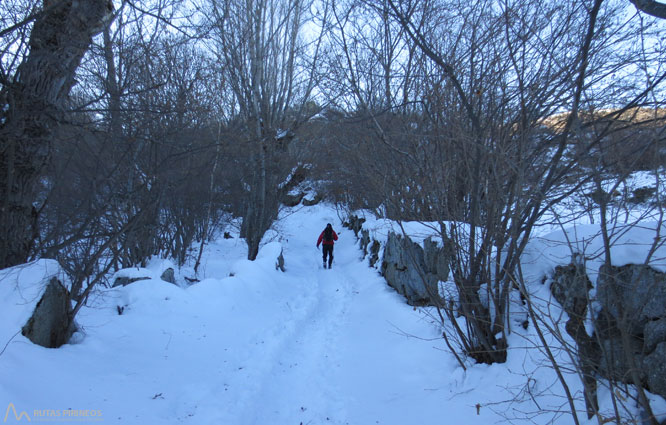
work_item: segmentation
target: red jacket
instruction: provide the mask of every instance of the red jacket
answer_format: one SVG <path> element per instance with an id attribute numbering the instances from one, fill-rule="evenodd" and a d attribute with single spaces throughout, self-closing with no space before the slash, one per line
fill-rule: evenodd
<path id="1" fill-rule="evenodd" d="M 332 236 L 333 240 L 329 241 L 323 241 L 323 244 L 326 245 L 333 245 L 335 240 L 336 242 L 338 239 L 338 237 L 335 231 L 332 231 Z M 317 241 L 317 248 L 321 244 L 323 239 L 325 230 L 320 234 L 320 235 Z"/>

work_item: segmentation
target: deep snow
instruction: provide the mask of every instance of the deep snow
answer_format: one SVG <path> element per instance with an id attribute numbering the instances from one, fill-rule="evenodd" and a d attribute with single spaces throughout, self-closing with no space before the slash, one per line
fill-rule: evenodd
<path id="1" fill-rule="evenodd" d="M 467 363 L 465 372 L 446 348 L 432 310 L 409 307 L 362 258 L 353 233 L 341 227 L 334 209 L 323 205 L 289 211 L 279 223 L 280 228 L 253 263 L 245 260 L 246 248 L 240 239 L 221 239 L 206 248 L 201 270 L 202 281 L 184 289 L 156 278 L 96 292 L 77 319 L 82 329 L 73 342 L 58 349 L 44 349 L 15 334 L 29 314 L 40 289 L 33 285 L 43 274 L 57 273 L 57 265 L 48 261 L 0 272 L 0 306 L 4 316 L 0 330 L 0 350 L 9 342 L 0 357 L 0 410 L 12 404 L 18 413 L 24 411 L 33 421 L 72 422 L 70 409 L 95 412 L 104 423 L 143 424 L 439 424 L 487 424 L 518 417 L 529 417 L 536 423 L 571 424 L 560 387 L 531 330 L 516 329 L 511 335 L 509 359 L 506 364 L 486 366 Z M 315 247 L 316 238 L 328 221 L 339 234 L 333 270 L 322 270 L 320 252 Z M 275 270 L 275 259 L 283 248 L 287 272 Z M 574 375 L 570 377 L 572 391 L 580 396 L 581 387 Z M 9 409 L 6 423 L 18 422 Z M 77 416 L 77 422 L 94 422 L 90 417 Z M 159 260 L 152 267 L 164 268 Z M 117 306 L 125 307 L 119 316 Z"/>

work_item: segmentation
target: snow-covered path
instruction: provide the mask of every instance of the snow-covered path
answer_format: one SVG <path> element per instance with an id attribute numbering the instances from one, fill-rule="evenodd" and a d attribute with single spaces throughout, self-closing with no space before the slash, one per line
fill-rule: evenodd
<path id="1" fill-rule="evenodd" d="M 336 245 L 334 269 L 326 270 L 320 267 L 320 251 L 314 250 L 314 242 L 326 222 L 337 223 L 335 217 L 324 214 L 317 208 L 284 219 L 283 230 L 289 289 L 281 294 L 295 294 L 282 300 L 286 308 L 281 311 L 287 314 L 260 333 L 254 343 L 262 347 L 262 355 L 249 354 L 248 359 L 256 373 L 249 372 L 248 384 L 230 397 L 232 401 L 222 408 L 219 423 L 259 424 L 320 423 L 346 424 L 383 423 L 423 423 L 432 420 L 432 410 L 424 409 L 425 377 L 430 376 L 433 386 L 442 385 L 442 376 L 431 370 L 443 354 L 431 348 L 436 343 L 419 341 L 407 338 L 404 333 L 412 332 L 421 337 L 434 337 L 435 328 L 391 290 L 376 273 L 361 262 L 353 233 L 336 226 L 340 239 Z M 400 329 L 397 324 L 411 323 L 414 329 Z"/>
<path id="2" fill-rule="evenodd" d="M 445 406 L 450 357 L 435 348 L 443 348 L 434 327 L 423 313 L 410 307 L 361 261 L 353 232 L 341 228 L 331 208 L 317 207 L 302 210 L 283 219 L 281 232 L 287 271 L 283 274 L 273 267 L 281 244 L 274 242 L 264 247 L 255 263 L 241 258 L 246 254 L 239 240 L 223 240 L 209 247 L 202 269 L 206 279 L 184 290 L 158 280 L 144 281 L 104 292 L 79 318 L 86 336 L 79 342 L 52 351 L 31 344 L 21 337 L 13 342 L 0 359 L 0 399 L 37 416 L 36 410 L 99 410 L 105 423 L 280 424 L 392 424 L 429 423 Z M 339 233 L 333 270 L 321 269 L 320 252 L 314 248 L 317 235 L 329 221 Z M 122 315 L 118 315 L 116 306 L 126 306 Z"/>
<path id="3" fill-rule="evenodd" d="M 50 276 L 60 268 L 50 259 L 0 272 L 0 409 L 6 409 L 3 423 L 33 422 L 82 423 L 234 425 L 367 424 L 486 424 L 507 422 L 567 425 L 572 423 L 561 387 L 531 328 L 515 327 L 510 337 L 507 363 L 490 365 L 474 364 L 467 358 L 465 371 L 447 349 L 427 310 L 409 307 L 362 258 L 352 231 L 341 228 L 335 210 L 325 205 L 295 210 L 281 219 L 274 241 L 263 246 L 256 261 L 246 261 L 246 247 L 241 239 L 220 239 L 206 248 L 200 272 L 201 281 L 184 289 L 155 278 L 133 283 L 125 287 L 99 290 L 77 317 L 81 330 L 72 343 L 55 350 L 34 345 L 17 332 L 31 314 L 46 276 Z M 315 249 L 315 240 L 328 221 L 339 233 L 333 270 L 321 268 L 321 252 Z M 585 416 L 580 379 L 571 374 L 567 381 L 580 409 L 579 420 Z M 530 259 L 538 291 L 548 291 L 539 280 L 548 264 Z M 283 248 L 287 272 L 276 271 L 275 261 Z M 610 407 L 608 392 L 600 386 L 599 401 Z M 153 266 L 158 276 L 165 265 L 158 259 Z M 659 401 L 658 412 L 666 412 L 666 403 Z M 185 267 L 179 277 L 194 273 Z M 591 425 L 594 419 L 580 423 Z"/>

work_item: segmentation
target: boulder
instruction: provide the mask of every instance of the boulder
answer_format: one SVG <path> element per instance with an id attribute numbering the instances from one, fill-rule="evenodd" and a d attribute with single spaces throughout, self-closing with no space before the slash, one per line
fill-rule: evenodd
<path id="1" fill-rule="evenodd" d="M 594 321 L 595 336 L 590 337 L 585 330 L 584 324 L 588 303 L 587 292 L 591 286 L 583 265 L 576 263 L 575 258 L 571 265 L 557 267 L 552 277 L 551 293 L 570 317 L 566 325 L 567 331 L 576 341 L 585 376 L 590 375 L 587 370 L 592 368 L 601 376 L 633 385 L 635 378 L 651 392 L 666 397 L 666 275 L 646 265 L 602 266 L 599 271 L 596 288 L 597 298 L 600 310 Z"/>
<path id="2" fill-rule="evenodd" d="M 174 284 L 176 284 L 175 278 L 175 274 L 174 269 L 170 267 L 165 270 L 164 271 L 160 276 L 161 280 Z"/>
<path id="3" fill-rule="evenodd" d="M 49 348 L 57 348 L 68 342 L 70 338 L 76 329 L 71 316 L 72 311 L 69 292 L 61 283 L 57 278 L 53 277 L 49 282 L 40 300 L 36 305 L 32 315 L 25 324 L 22 329 L 22 334 L 34 343 Z"/>
<path id="4" fill-rule="evenodd" d="M 430 237 L 424 240 L 423 246 L 414 242 L 408 237 L 390 232 L 384 250 L 382 262 L 382 272 L 388 284 L 393 287 L 400 293 L 406 297 L 409 304 L 416 305 L 442 305 L 443 301 L 439 293 L 439 281 L 447 281 L 449 277 L 449 257 L 447 249 L 432 241 Z M 377 260 L 381 245 L 374 240 L 370 249 L 371 257 L 369 261 L 372 266 Z"/>
<path id="5" fill-rule="evenodd" d="M 613 348 L 603 353 L 603 357 L 619 357 L 613 364 L 613 375 L 619 380 L 630 383 L 629 374 L 633 367 L 638 367 L 638 377 L 651 392 L 666 397 L 666 274 L 642 264 L 630 264 L 622 266 L 601 266 L 597 283 L 597 297 L 602 309 L 595 325 L 599 331 L 599 336 L 607 347 L 607 340 L 611 341 L 618 335 L 624 335 L 625 347 L 617 340 Z M 602 359 L 603 364 L 610 363 Z"/>
<path id="6" fill-rule="evenodd" d="M 147 276 L 143 277 L 136 277 L 120 276 L 115 279 L 113 284 L 112 287 L 122 286 L 126 286 L 132 283 L 143 280 L 147 280 L 151 278 L 152 277 Z"/>
<path id="7" fill-rule="evenodd" d="M 125 286 L 141 280 L 156 279 L 157 275 L 152 270 L 138 267 L 131 267 L 119 270 L 111 277 L 112 287 Z M 168 282 L 170 277 L 175 283 L 175 277 L 171 278 L 173 272 L 167 272 L 170 267 L 166 266 L 167 267 L 159 278 Z M 171 264 L 169 261 L 167 264 Z"/>
<path id="8" fill-rule="evenodd" d="M 632 191 L 632 196 L 626 201 L 633 203 L 639 204 L 647 202 L 656 200 L 655 198 L 656 188 L 654 187 L 644 186 L 646 187 L 641 187 L 636 189 Z"/>
<path id="9" fill-rule="evenodd" d="M 290 193 L 286 194 L 283 198 L 282 202 L 285 206 L 289 207 L 293 207 L 296 206 L 301 203 L 301 202 L 305 196 L 305 192 L 299 192 L 294 194 Z"/>

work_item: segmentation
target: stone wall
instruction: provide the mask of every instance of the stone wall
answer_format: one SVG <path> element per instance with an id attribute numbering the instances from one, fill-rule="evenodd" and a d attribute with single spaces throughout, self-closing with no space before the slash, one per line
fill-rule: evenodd
<path id="1" fill-rule="evenodd" d="M 594 319 L 594 333 L 590 337 L 583 326 L 589 306 L 589 291 L 591 284 L 582 265 L 573 262 L 569 265 L 557 267 L 552 277 L 551 293 L 567 313 L 569 317 L 566 327 L 567 332 L 577 341 L 579 357 L 584 368 L 591 368 L 583 371 L 585 375 L 596 373 L 601 376 L 630 384 L 637 383 L 651 392 L 666 397 L 666 274 L 645 265 L 602 266 L 598 273 L 596 301 L 601 309 Z"/>
<path id="2" fill-rule="evenodd" d="M 356 216 L 350 216 L 348 221 L 344 225 L 352 230 L 360 241 L 360 246 L 364 256 L 368 258 L 369 265 L 373 267 L 378 264 L 382 274 L 389 285 L 406 298 L 407 302 L 411 305 L 436 305 L 442 303 L 438 290 L 438 281 L 448 280 L 449 270 L 447 251 L 429 238 L 421 244 L 415 243 L 407 236 L 390 232 L 384 245 L 381 261 L 380 256 L 382 244 L 371 237 L 369 231 L 362 227 L 365 220 Z"/>
<path id="3" fill-rule="evenodd" d="M 605 361 L 601 366 L 613 373 L 614 377 L 626 379 L 636 372 L 635 378 L 640 380 L 649 391 L 666 397 L 666 274 L 645 265 L 631 264 L 619 267 L 600 267 L 597 285 L 597 300 L 603 306 L 596 325 L 602 342 Z"/>
<path id="4" fill-rule="evenodd" d="M 442 301 L 439 295 L 438 282 L 447 279 L 449 274 L 448 261 L 442 248 L 428 238 L 424 241 L 423 246 L 412 241 L 409 237 L 389 232 L 381 264 L 382 273 L 388 284 L 405 296 L 410 305 L 442 305 Z"/>

